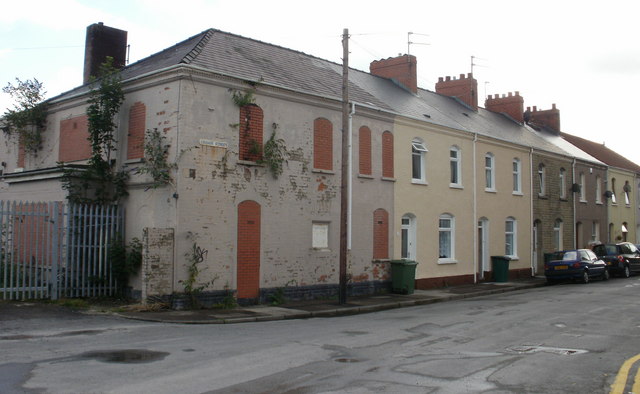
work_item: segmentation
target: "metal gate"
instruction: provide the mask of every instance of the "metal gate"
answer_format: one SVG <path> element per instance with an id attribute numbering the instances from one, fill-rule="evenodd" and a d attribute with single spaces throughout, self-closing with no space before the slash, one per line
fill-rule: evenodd
<path id="1" fill-rule="evenodd" d="M 114 242 L 120 242 L 122 238 L 124 213 L 122 209 L 115 205 L 96 205 L 74 204 L 63 202 L 30 202 L 0 201 L 0 298 L 6 300 L 46 298 L 56 299 L 66 297 L 88 297 L 113 295 L 117 285 L 111 271 L 111 263 L 109 259 L 109 247 Z"/>

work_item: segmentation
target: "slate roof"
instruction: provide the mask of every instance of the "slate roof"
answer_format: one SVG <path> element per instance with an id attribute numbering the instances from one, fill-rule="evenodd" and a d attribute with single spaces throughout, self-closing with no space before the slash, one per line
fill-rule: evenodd
<path id="1" fill-rule="evenodd" d="M 610 166 L 628 170 L 640 175 L 640 166 L 629 160 L 623 156 L 606 147 L 605 145 L 588 140 L 566 133 L 561 133 L 561 135 L 565 140 Z"/>
<path id="2" fill-rule="evenodd" d="M 297 51 L 214 29 L 208 29 L 168 48 L 121 69 L 122 80 L 126 80 L 181 64 L 191 65 L 218 73 L 245 80 L 338 100 L 342 98 L 342 65 L 325 60 Z M 506 116 L 480 108 L 477 113 L 456 99 L 424 89 L 415 94 L 399 86 L 391 80 L 350 68 L 349 75 L 349 93 L 351 101 L 388 112 L 455 129 L 487 136 L 515 144 L 568 156 L 572 154 L 534 132 L 527 126 L 518 124 Z M 56 100 L 88 91 L 90 85 L 84 85 L 51 100 Z"/>

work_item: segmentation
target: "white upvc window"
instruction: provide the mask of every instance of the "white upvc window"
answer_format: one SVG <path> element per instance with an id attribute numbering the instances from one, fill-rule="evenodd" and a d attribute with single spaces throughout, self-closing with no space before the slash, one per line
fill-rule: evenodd
<path id="1" fill-rule="evenodd" d="M 495 191 L 496 187 L 495 186 L 495 158 L 493 154 L 487 153 L 485 156 L 485 191 Z"/>
<path id="2" fill-rule="evenodd" d="M 584 173 L 580 173 L 579 179 L 580 195 L 579 193 L 580 202 L 586 202 L 586 194 L 585 190 L 586 186 L 585 174 Z"/>
<path id="3" fill-rule="evenodd" d="M 461 172 L 461 152 L 459 148 L 455 146 L 450 147 L 450 187 L 462 187 Z"/>
<path id="4" fill-rule="evenodd" d="M 412 182 L 417 183 L 426 183 L 426 154 L 428 151 L 423 141 L 419 139 L 414 139 L 412 142 Z"/>
<path id="5" fill-rule="evenodd" d="M 517 257 L 517 223 L 515 218 L 510 217 L 505 220 L 505 255 L 512 257 Z"/>
<path id="6" fill-rule="evenodd" d="M 512 166 L 513 178 L 513 194 L 522 194 L 521 163 L 521 162 L 518 158 L 514 158 Z"/>
<path id="7" fill-rule="evenodd" d="M 556 251 L 564 250 L 563 249 L 563 224 L 562 220 L 558 219 L 554 222 L 553 234 L 554 238 L 554 246 Z"/>
<path id="8" fill-rule="evenodd" d="M 439 217 L 439 262 L 455 261 L 455 220 L 453 216 L 449 214 L 444 214 Z"/>
<path id="9" fill-rule="evenodd" d="M 601 204 L 602 202 L 602 187 L 601 180 L 600 176 L 596 176 L 596 193 L 595 200 L 597 204 Z"/>
<path id="10" fill-rule="evenodd" d="M 599 230 L 599 222 L 593 220 L 592 225 L 591 238 L 591 242 L 595 243 L 599 241 L 600 237 Z"/>
<path id="11" fill-rule="evenodd" d="M 546 183 L 545 185 L 546 179 L 545 180 L 546 174 L 546 172 L 544 164 L 540 164 L 538 168 L 539 189 L 538 192 L 539 196 L 545 196 L 546 194 Z"/>

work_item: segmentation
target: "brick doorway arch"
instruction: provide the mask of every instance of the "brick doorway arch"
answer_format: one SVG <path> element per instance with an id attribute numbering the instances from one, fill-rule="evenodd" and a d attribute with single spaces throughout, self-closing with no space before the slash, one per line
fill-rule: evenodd
<path id="1" fill-rule="evenodd" d="M 254 299 L 259 297 L 260 273 L 260 250 L 261 228 L 261 205 L 254 201 L 243 201 L 238 206 L 237 260 L 237 298 L 242 299 Z"/>

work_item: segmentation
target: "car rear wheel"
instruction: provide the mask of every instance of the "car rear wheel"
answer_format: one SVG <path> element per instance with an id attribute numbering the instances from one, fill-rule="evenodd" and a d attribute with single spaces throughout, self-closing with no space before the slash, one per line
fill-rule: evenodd
<path id="1" fill-rule="evenodd" d="M 584 271 L 582 277 L 582 283 L 586 284 L 589 283 L 589 275 L 587 271 Z"/>
<path id="2" fill-rule="evenodd" d="M 602 275 L 602 280 L 605 281 L 609 280 L 610 276 L 609 271 L 606 269 L 605 269 L 603 274 Z"/>
<path id="3" fill-rule="evenodd" d="M 630 269 L 628 265 L 625 265 L 623 271 L 622 276 L 625 278 L 629 278 L 630 276 Z"/>

